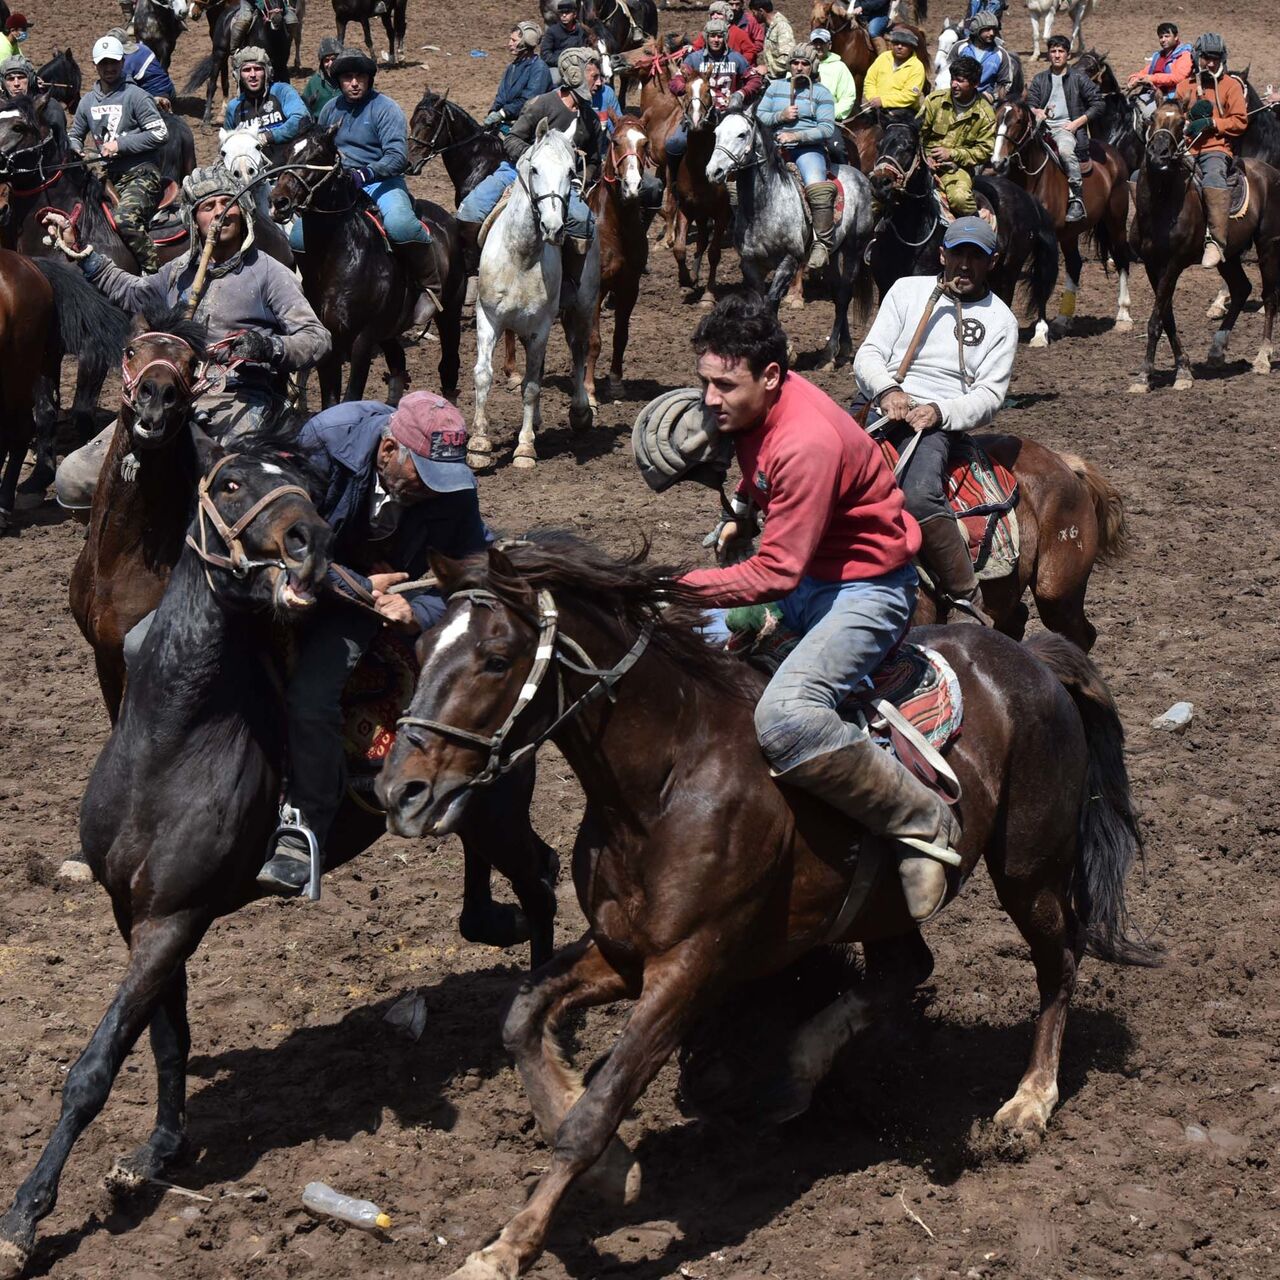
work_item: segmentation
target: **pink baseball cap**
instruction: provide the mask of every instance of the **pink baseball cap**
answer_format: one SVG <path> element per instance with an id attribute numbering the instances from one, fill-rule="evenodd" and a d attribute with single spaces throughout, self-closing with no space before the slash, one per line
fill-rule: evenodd
<path id="1" fill-rule="evenodd" d="M 447 493 L 476 488 L 476 478 L 465 462 L 468 433 L 462 414 L 452 403 L 431 391 L 415 391 L 404 396 L 391 416 L 389 423 L 392 437 L 412 454 L 416 469 L 422 482 L 434 492 Z"/>

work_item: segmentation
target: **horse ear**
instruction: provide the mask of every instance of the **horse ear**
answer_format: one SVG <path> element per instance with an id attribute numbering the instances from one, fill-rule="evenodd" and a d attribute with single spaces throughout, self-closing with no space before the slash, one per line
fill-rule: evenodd
<path id="1" fill-rule="evenodd" d="M 565 137 L 571 144 L 575 142 L 577 127 L 576 121 L 567 125 L 564 129 L 560 130 L 561 136 Z"/>
<path id="2" fill-rule="evenodd" d="M 431 572 L 438 582 L 441 593 L 446 597 L 458 587 L 464 574 L 464 567 L 461 561 L 452 558 L 433 550 L 427 554 Z"/>
<path id="3" fill-rule="evenodd" d="M 220 457 L 224 456 L 226 451 L 219 443 L 208 436 L 202 430 L 192 427 L 191 436 L 195 447 L 199 471 L 203 475 L 207 474 Z"/>
<path id="4" fill-rule="evenodd" d="M 495 545 L 491 545 L 488 550 L 489 570 L 493 573 L 505 578 L 511 579 L 518 578 L 518 574 L 509 557 Z"/>
<path id="5" fill-rule="evenodd" d="M 326 131 L 326 135 L 329 140 L 335 140 L 337 133 L 341 127 L 342 121 L 337 119 Z"/>
<path id="6" fill-rule="evenodd" d="M 220 127 L 219 130 L 219 144 L 220 146 L 225 143 L 233 131 L 228 131 L 227 129 Z"/>
<path id="7" fill-rule="evenodd" d="M 535 141 L 541 140 L 545 136 L 549 129 L 549 122 L 545 117 L 538 122 L 535 131 Z"/>
<path id="8" fill-rule="evenodd" d="M 149 324 L 145 315 L 140 312 L 134 315 L 130 328 L 129 338 L 135 338 L 149 330 Z"/>

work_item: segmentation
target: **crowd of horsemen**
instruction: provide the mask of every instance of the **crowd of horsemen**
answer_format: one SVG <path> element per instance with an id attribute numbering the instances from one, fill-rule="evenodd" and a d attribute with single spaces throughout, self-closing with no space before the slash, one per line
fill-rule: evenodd
<path id="1" fill-rule="evenodd" d="M 930 92 L 918 31 L 890 23 L 888 0 L 849 10 L 883 46 L 858 87 L 825 28 L 800 39 L 770 0 L 714 0 L 700 32 L 669 64 L 669 92 L 700 75 L 721 112 L 752 111 L 799 174 L 813 216 L 809 268 L 822 269 L 831 253 L 842 123 L 870 110 L 918 121 L 922 150 L 950 213 L 937 276 L 905 277 L 888 291 L 854 362 L 858 400 L 881 425 L 913 444 L 898 478 L 852 414 L 790 368 L 786 337 L 773 310 L 754 294 L 721 299 L 693 335 L 704 405 L 721 438 L 732 441 L 743 480 L 715 539 L 718 562 L 683 579 L 708 606 L 708 639 L 720 635 L 726 609 L 775 600 L 800 641 L 770 682 L 755 714 L 759 741 L 774 773 L 897 842 L 903 887 L 912 916 L 924 921 L 940 906 L 959 833 L 949 806 L 838 711 L 900 639 L 912 618 L 919 557 L 956 618 L 986 624 L 966 538 L 943 495 L 946 466 L 954 435 L 989 424 L 1006 397 L 1019 335 L 1015 315 L 987 286 L 998 240 L 974 200 L 973 176 L 993 157 L 996 106 L 1012 84 L 998 0 L 971 0 L 946 87 Z M 339 696 L 381 624 L 420 632 L 439 619 L 445 604 L 430 588 L 402 594 L 393 587 L 426 574 L 431 549 L 458 557 L 481 551 L 492 540 L 466 458 L 467 428 L 456 406 L 423 390 L 391 404 L 343 402 L 308 420 L 297 438 L 328 480 L 319 511 L 337 530 L 335 556 L 357 576 L 381 615 L 323 607 L 307 624 L 289 690 L 289 805 L 322 846 L 343 792 L 344 756 Z M 201 400 L 205 431 L 227 442 L 260 427 L 280 410 L 288 376 L 317 363 L 331 342 L 293 272 L 255 248 L 254 209 L 220 165 L 196 168 L 181 185 L 184 216 L 194 232 L 191 251 L 160 268 L 147 231 L 164 185 L 153 159 L 167 135 L 173 83 L 127 21 L 92 46 L 96 80 L 69 120 L 49 119 L 77 154 L 94 147 L 120 196 L 115 221 L 142 274 L 122 271 L 63 219 L 50 224 L 67 254 L 110 301 L 134 313 L 190 301 L 202 244 L 217 235 L 195 314 L 212 340 L 228 338 L 236 366 L 225 386 Z M 225 127 L 256 131 L 263 146 L 289 143 L 315 124 L 333 131 L 343 167 L 378 209 L 393 251 L 424 296 L 436 288 L 429 230 L 417 216 L 405 179 L 411 156 L 405 111 L 377 88 L 377 62 L 328 38 L 302 93 L 275 79 L 265 50 L 240 46 L 232 58 L 237 91 L 225 108 Z M 572 0 L 557 0 L 555 23 L 515 22 L 508 41 L 509 61 L 482 124 L 502 137 L 506 159 L 463 199 L 456 216 L 468 275 L 477 274 L 480 228 L 518 176 L 518 163 L 544 127 L 570 130 L 584 164 L 567 208 L 566 272 L 595 232 L 583 189 L 596 179 L 620 107 Z M 1200 174 L 1207 219 L 1204 266 L 1217 265 L 1226 239 L 1228 163 L 1247 122 L 1243 90 L 1227 71 L 1227 45 L 1213 32 L 1187 43 L 1168 20 L 1157 28 L 1158 47 L 1128 85 L 1148 113 L 1164 97 L 1185 105 L 1188 149 Z M 1025 98 L 1054 144 L 1070 184 L 1069 221 L 1082 218 L 1080 163 L 1103 105 L 1095 82 L 1069 63 L 1070 40 L 1056 34 Z M 307 839 L 286 829 L 267 850 L 259 884 L 280 895 L 299 894 L 310 874 Z M 111 429 L 63 460 L 55 484 L 65 507 L 89 509 Z M 641 462 L 668 468 L 664 483 L 698 471 L 705 438 L 681 461 L 679 439 Z M 17 48 L 0 66 L 6 95 L 36 92 L 34 68 Z M 669 183 L 688 152 L 683 125 L 665 140 Z M 649 175 L 642 196 L 650 211 L 661 206 L 663 188 Z M 148 617 L 126 639 L 127 657 L 146 640 Z M 289 235 L 295 255 L 307 253 L 298 218 Z M 243 0 L 237 22 L 247 31 L 252 0 Z"/>

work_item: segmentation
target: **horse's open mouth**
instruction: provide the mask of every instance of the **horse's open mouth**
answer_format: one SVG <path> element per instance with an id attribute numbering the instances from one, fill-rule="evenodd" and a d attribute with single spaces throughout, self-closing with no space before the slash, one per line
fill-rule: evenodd
<path id="1" fill-rule="evenodd" d="M 134 447 L 149 448 L 157 447 L 166 440 L 168 433 L 168 425 L 163 421 L 153 426 L 149 426 L 136 418 L 130 429 Z"/>
<path id="2" fill-rule="evenodd" d="M 280 608 L 290 611 L 303 611 L 316 605 L 316 597 L 313 591 L 299 580 L 292 570 L 277 570 L 277 575 L 274 594 L 276 603 Z"/>

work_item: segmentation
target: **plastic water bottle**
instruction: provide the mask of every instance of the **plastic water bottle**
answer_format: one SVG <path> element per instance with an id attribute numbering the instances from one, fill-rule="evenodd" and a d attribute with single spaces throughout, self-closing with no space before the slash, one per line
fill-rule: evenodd
<path id="1" fill-rule="evenodd" d="M 392 1224 L 391 1218 L 372 1202 L 349 1197 L 320 1182 L 312 1182 L 305 1186 L 302 1199 L 304 1206 L 312 1213 L 337 1219 L 357 1228 L 368 1231 L 389 1230 Z"/>

